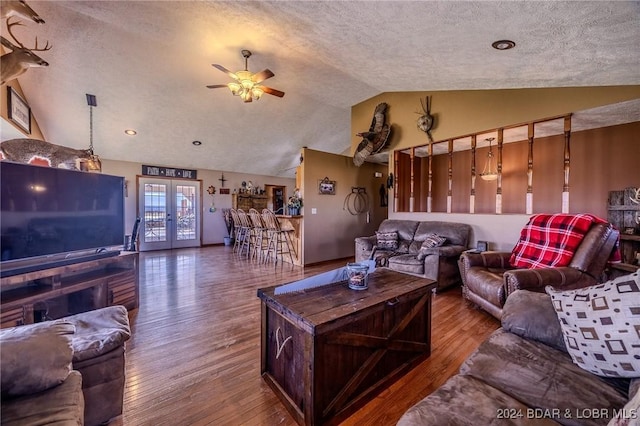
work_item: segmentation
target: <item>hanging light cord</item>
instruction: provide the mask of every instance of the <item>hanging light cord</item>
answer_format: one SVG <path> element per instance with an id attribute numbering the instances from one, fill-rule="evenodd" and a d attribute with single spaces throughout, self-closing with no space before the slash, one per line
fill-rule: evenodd
<path id="1" fill-rule="evenodd" d="M 369 200 L 368 195 L 366 192 L 366 188 L 356 187 L 352 187 L 351 192 L 345 198 L 343 205 L 343 210 L 347 210 L 351 215 L 356 215 L 364 213 L 369 210 Z"/>
<path id="2" fill-rule="evenodd" d="M 89 107 L 90 111 L 90 143 L 89 150 L 92 156 L 93 154 L 94 156 L 93 137 L 93 106 L 90 105 Z"/>

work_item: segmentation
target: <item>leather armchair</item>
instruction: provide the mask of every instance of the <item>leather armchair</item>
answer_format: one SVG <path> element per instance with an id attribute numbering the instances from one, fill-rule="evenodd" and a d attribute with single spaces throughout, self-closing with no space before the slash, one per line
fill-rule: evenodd
<path id="1" fill-rule="evenodd" d="M 498 319 L 502 318 L 502 308 L 508 296 L 520 288 L 543 293 L 545 286 L 550 285 L 557 288 L 570 289 L 586 287 L 598 283 L 620 233 L 609 224 L 598 223 L 592 226 L 577 249 L 569 265 L 564 267 L 559 267 L 532 269 L 519 269 L 512 267 L 509 263 L 511 252 L 462 253 L 459 264 L 463 285 L 463 293 L 465 298 L 486 311 Z"/>

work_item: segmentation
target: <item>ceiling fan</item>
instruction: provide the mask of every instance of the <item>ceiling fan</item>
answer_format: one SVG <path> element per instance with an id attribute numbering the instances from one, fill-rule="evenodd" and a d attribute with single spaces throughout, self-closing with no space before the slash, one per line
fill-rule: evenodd
<path id="1" fill-rule="evenodd" d="M 248 71 L 248 58 L 253 54 L 248 50 L 241 50 L 242 55 L 245 59 L 245 69 L 237 72 L 233 73 L 221 65 L 217 64 L 211 64 L 216 68 L 225 73 L 236 81 L 227 84 L 207 85 L 208 88 L 217 88 L 228 87 L 234 96 L 240 96 L 245 103 L 260 99 L 263 94 L 266 93 L 279 97 L 283 97 L 285 93 L 281 91 L 259 84 L 269 78 L 274 76 L 273 72 L 268 69 L 262 71 L 254 74 Z"/>

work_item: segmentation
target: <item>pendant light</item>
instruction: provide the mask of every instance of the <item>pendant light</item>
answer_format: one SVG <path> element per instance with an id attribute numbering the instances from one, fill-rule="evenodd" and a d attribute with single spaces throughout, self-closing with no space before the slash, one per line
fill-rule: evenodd
<path id="1" fill-rule="evenodd" d="M 95 95 L 90 94 L 86 94 L 87 103 L 89 107 L 90 116 L 90 120 L 89 124 L 90 128 L 90 140 L 89 151 L 90 157 L 81 161 L 81 170 L 92 172 L 101 172 L 101 162 L 99 156 L 94 154 L 93 139 L 93 107 L 97 107 L 97 101 Z"/>
<path id="2" fill-rule="evenodd" d="M 483 180 L 488 181 L 492 181 L 497 180 L 498 176 L 497 170 L 494 164 L 493 154 L 491 144 L 495 137 L 484 139 L 489 142 L 489 151 L 487 155 L 487 159 L 483 170 L 480 176 Z"/>

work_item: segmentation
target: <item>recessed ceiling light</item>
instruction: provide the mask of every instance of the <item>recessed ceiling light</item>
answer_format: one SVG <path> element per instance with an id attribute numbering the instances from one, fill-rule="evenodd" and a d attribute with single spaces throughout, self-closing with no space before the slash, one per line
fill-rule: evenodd
<path id="1" fill-rule="evenodd" d="M 136 131 L 131 129 L 128 129 L 123 132 L 126 134 L 132 136 L 136 135 L 137 133 Z"/>
<path id="2" fill-rule="evenodd" d="M 197 140 L 194 140 L 192 143 L 193 145 L 198 146 L 202 145 L 202 142 Z"/>
<path id="3" fill-rule="evenodd" d="M 507 50 L 512 49 L 516 45 L 514 41 L 508 40 L 499 40 L 492 43 L 492 47 L 498 50 Z"/>

